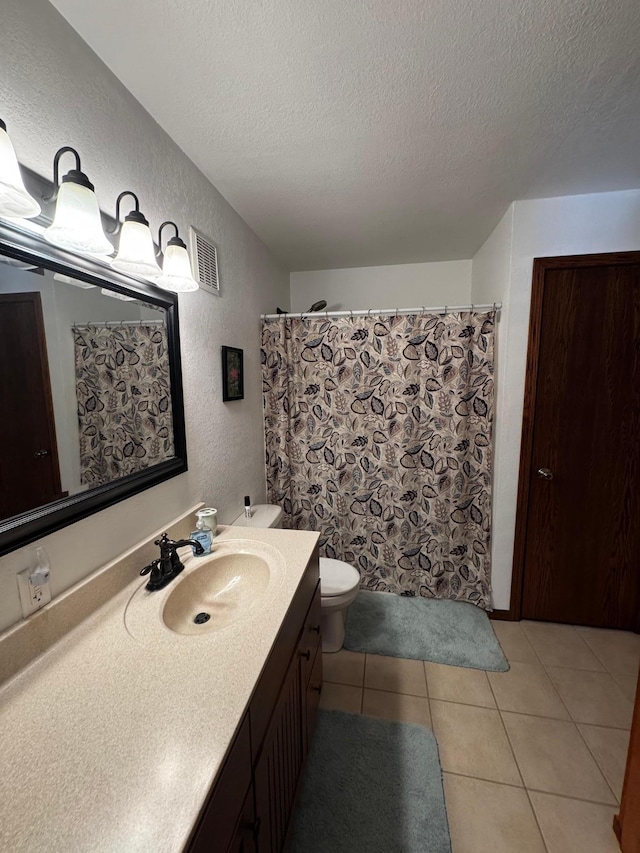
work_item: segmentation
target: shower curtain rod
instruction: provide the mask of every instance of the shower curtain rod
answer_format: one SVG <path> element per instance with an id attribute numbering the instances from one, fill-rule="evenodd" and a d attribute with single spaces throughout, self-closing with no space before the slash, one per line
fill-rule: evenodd
<path id="1" fill-rule="evenodd" d="M 433 307 L 422 306 L 408 309 L 374 309 L 330 311 L 272 314 L 261 314 L 259 319 L 276 319 L 282 316 L 293 318 L 322 317 L 337 317 L 378 316 L 382 315 L 401 316 L 413 314 L 430 313 L 439 314 L 456 313 L 470 311 L 499 311 L 502 307 L 502 302 L 484 304 L 476 303 L 456 306 L 452 305 Z"/>
<path id="2" fill-rule="evenodd" d="M 85 323 L 78 322 L 73 324 L 72 328 L 92 326 L 107 327 L 114 326 L 125 326 L 129 325 L 133 326 L 138 325 L 164 325 L 164 320 L 121 320 L 119 321 L 88 321 Z"/>

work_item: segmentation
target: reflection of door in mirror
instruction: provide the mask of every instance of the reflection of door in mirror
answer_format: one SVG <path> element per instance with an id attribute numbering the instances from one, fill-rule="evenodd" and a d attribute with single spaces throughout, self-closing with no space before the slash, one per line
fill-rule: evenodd
<path id="1" fill-rule="evenodd" d="M 69 275 L 6 261 L 0 265 L 0 521 L 65 497 L 87 492 L 175 457 L 170 372 L 165 309 L 140 299 L 84 282 Z"/>
<path id="2" fill-rule="evenodd" d="M 36 292 L 0 294 L 0 519 L 5 519 L 51 502 L 62 497 L 49 372 L 40 294 Z"/>

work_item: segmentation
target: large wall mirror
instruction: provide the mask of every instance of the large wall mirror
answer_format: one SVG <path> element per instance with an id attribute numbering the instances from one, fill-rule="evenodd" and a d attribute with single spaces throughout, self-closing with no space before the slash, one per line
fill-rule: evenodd
<path id="1" fill-rule="evenodd" d="M 5 553 L 182 472 L 187 468 L 176 295 L 113 271 L 105 261 L 73 255 L 47 244 L 38 236 L 0 222 L 0 555 Z"/>

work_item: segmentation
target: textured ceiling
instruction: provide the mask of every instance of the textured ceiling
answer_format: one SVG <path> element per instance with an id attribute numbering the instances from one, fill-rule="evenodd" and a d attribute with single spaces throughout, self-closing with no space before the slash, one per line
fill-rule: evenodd
<path id="1" fill-rule="evenodd" d="M 76 0 L 53 0 L 56 7 L 277 255 L 293 270 L 330 268 L 472 257 L 513 199 L 640 187 L 640 2 L 636 0 L 351 0 L 110 0 L 109 4 Z"/>

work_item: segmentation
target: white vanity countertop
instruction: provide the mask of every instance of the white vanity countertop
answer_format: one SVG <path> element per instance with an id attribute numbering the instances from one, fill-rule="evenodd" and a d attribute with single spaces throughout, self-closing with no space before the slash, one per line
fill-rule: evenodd
<path id="1" fill-rule="evenodd" d="M 0 689 L 0 850 L 23 853 L 61 851 L 177 853 L 183 849 L 234 736 L 318 539 L 318 533 L 227 527 L 213 542 L 242 539 L 268 543 L 281 553 L 285 561 L 283 581 L 252 610 L 251 619 L 241 620 L 205 637 L 176 637 L 176 643 L 144 645 L 127 633 L 124 622 L 124 608 L 136 589 L 148 580 L 138 578 Z"/>

